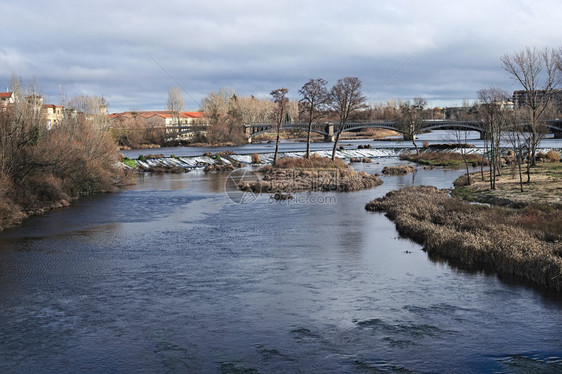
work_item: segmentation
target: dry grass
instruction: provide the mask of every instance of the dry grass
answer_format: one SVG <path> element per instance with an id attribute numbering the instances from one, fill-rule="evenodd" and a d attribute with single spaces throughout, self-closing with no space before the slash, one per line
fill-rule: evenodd
<path id="1" fill-rule="evenodd" d="M 537 160 L 540 161 L 553 162 L 557 162 L 561 161 L 561 156 L 560 152 L 553 150 L 551 150 L 545 153 L 543 152 L 538 152 L 536 156 Z"/>
<path id="2" fill-rule="evenodd" d="M 274 193 L 308 191 L 332 191 L 347 192 L 370 188 L 382 184 L 382 180 L 374 175 L 349 169 L 343 160 L 339 159 L 333 161 L 329 158 L 322 158 L 315 154 L 310 159 L 302 158 L 281 158 L 275 166 L 268 165 L 259 170 L 263 175 L 262 181 L 241 183 L 238 187 L 242 190 L 263 193 Z"/>
<path id="3" fill-rule="evenodd" d="M 490 269 L 502 274 L 514 275 L 551 289 L 562 291 L 562 220 L 559 209 L 546 210 L 528 209 L 521 210 L 470 204 L 449 196 L 447 192 L 433 187 L 411 187 L 388 193 L 385 197 L 374 200 L 367 204 L 366 209 L 372 211 L 384 211 L 390 219 L 395 221 L 397 229 L 401 234 L 421 243 L 430 255 L 444 258 L 464 268 L 473 269 Z M 544 225 L 550 220 L 554 223 Z"/>
<path id="4" fill-rule="evenodd" d="M 372 161 L 371 159 L 367 157 L 363 158 L 357 157 L 351 157 L 350 159 L 350 163 L 372 163 Z"/>
<path id="5" fill-rule="evenodd" d="M 251 163 L 254 164 L 260 164 L 262 163 L 260 155 L 257 153 L 253 153 L 251 156 Z"/>
<path id="6" fill-rule="evenodd" d="M 401 154 L 400 159 L 409 161 L 424 165 L 439 166 L 451 166 L 455 167 L 464 165 L 463 155 L 461 153 L 453 152 L 422 152 L 419 154 Z M 476 154 L 468 154 L 466 156 L 468 164 L 474 167 L 483 163 L 487 165 L 487 161 L 480 155 Z"/>
<path id="7" fill-rule="evenodd" d="M 483 181 L 479 172 L 471 174 L 472 185 L 468 186 L 456 188 L 453 193 L 468 200 L 518 207 L 522 207 L 532 205 L 550 205 L 555 207 L 562 208 L 562 163 L 547 163 L 538 163 L 537 166 L 531 168 L 531 183 L 523 183 L 523 192 L 520 191 L 519 177 L 514 165 L 502 168 L 502 175 L 498 176 L 496 180 L 496 190 L 490 190 L 489 175 L 486 173 Z M 525 173 L 522 180 L 526 181 Z M 462 185 L 462 183 L 456 183 L 456 185 Z"/>
<path id="8" fill-rule="evenodd" d="M 278 159 L 275 165 L 276 168 L 287 169 L 347 169 L 347 164 L 342 160 L 337 158 L 333 161 L 329 158 L 324 157 L 320 157 L 316 154 L 312 154 L 310 159 L 302 158 L 293 158 L 285 157 Z"/>
<path id="9" fill-rule="evenodd" d="M 376 186 L 382 184 L 382 180 L 376 176 L 364 172 L 360 172 L 350 169 L 319 169 L 313 170 L 283 169 L 267 167 L 263 170 L 264 175 L 262 181 L 241 183 L 239 186 L 240 190 L 251 191 L 258 193 L 276 193 L 289 192 L 312 191 L 327 191 L 348 192 L 371 188 Z"/>
<path id="10" fill-rule="evenodd" d="M 388 175 L 404 175 L 410 173 L 416 172 L 416 168 L 410 165 L 401 165 L 397 166 L 385 166 L 382 171 L 383 174 Z"/>

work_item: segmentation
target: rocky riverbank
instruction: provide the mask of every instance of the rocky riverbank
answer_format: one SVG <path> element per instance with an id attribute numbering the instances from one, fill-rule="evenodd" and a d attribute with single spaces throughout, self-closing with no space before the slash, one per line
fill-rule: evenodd
<path id="1" fill-rule="evenodd" d="M 376 212 L 386 212 L 387 217 L 394 221 L 399 233 L 422 244 L 430 256 L 448 260 L 453 264 L 469 270 L 490 270 L 502 274 L 519 277 L 544 287 L 562 292 L 562 218 L 559 209 L 541 210 L 528 208 L 522 210 L 472 204 L 450 196 L 447 190 L 439 190 L 434 187 L 418 186 L 390 192 L 384 197 L 369 202 L 364 209 Z"/>

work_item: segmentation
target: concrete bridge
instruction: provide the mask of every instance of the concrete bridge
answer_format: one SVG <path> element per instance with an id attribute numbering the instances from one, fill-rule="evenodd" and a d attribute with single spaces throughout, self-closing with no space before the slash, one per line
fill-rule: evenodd
<path id="1" fill-rule="evenodd" d="M 425 120 L 421 130 L 422 132 L 434 130 L 460 130 L 475 131 L 479 133 L 481 139 L 485 139 L 486 135 L 483 123 L 479 121 L 463 120 Z M 371 122 L 351 122 L 346 124 L 342 132 L 349 132 L 369 128 L 378 128 L 396 131 L 403 134 L 405 140 L 411 140 L 406 133 L 398 128 L 394 121 L 375 121 Z M 245 136 L 250 144 L 253 137 L 265 133 L 275 131 L 276 124 L 269 122 L 244 123 Z M 334 142 L 337 123 L 327 123 L 316 123 L 312 124 L 312 132 L 323 135 L 326 142 Z M 168 134 L 178 136 L 207 130 L 207 125 L 201 124 L 195 125 L 167 126 L 165 129 Z M 562 120 L 551 120 L 546 122 L 545 126 L 550 133 L 553 133 L 555 138 L 562 139 Z M 286 122 L 282 124 L 282 130 L 293 130 L 308 131 L 308 124 L 300 122 Z"/>
<path id="2" fill-rule="evenodd" d="M 446 120 L 425 120 L 420 132 L 435 130 L 460 130 L 475 131 L 480 133 L 480 139 L 485 139 L 486 135 L 483 123 L 479 121 L 459 120 L 460 121 Z M 379 128 L 392 130 L 403 134 L 405 140 L 411 140 L 407 133 L 398 128 L 394 121 L 386 122 L 352 122 L 346 124 L 342 132 L 349 132 L 369 128 Z M 250 123 L 244 124 L 246 137 L 250 143 L 253 136 L 276 130 L 275 129 L 275 124 L 268 122 L 261 122 L 257 123 Z M 333 142 L 335 139 L 335 131 L 337 124 L 333 123 L 326 123 L 322 124 L 312 124 L 312 132 L 324 135 L 325 142 Z M 554 134 L 555 138 L 562 139 L 562 120 L 553 120 L 546 123 L 547 130 Z M 282 130 L 295 130 L 308 131 L 308 123 L 287 122 L 282 124 Z"/>

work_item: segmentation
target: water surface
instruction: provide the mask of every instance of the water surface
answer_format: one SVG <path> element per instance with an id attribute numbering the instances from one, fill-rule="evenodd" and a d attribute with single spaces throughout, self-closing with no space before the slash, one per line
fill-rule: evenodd
<path id="1" fill-rule="evenodd" d="M 55 373 L 98 372 L 322 373 L 425 372 L 560 372 L 562 368 L 562 300 L 518 281 L 499 279 L 495 274 L 469 273 L 429 259 L 420 246 L 398 236 L 392 223 L 381 214 L 364 211 L 364 203 L 391 190 L 416 183 L 448 187 L 462 170 L 420 170 L 414 175 L 384 178 L 385 184 L 368 191 L 324 195 L 304 193 L 298 203 L 272 204 L 266 195 L 249 204 L 234 204 L 224 192 L 226 175 L 196 171 L 180 175 L 144 175 L 137 185 L 119 193 L 85 197 L 68 208 L 27 220 L 22 226 L 0 234 L 0 373 L 40 372 Z M 397 163 L 397 159 L 380 159 L 380 164 L 356 166 L 370 172 L 379 172 L 385 164 Z"/>

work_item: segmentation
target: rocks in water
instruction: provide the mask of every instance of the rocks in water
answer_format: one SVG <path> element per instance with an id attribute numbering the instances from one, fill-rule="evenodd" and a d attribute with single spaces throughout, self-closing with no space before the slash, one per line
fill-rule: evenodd
<path id="1" fill-rule="evenodd" d="M 272 195 L 269 197 L 275 200 L 279 200 L 283 201 L 285 200 L 289 200 L 293 199 L 293 196 L 291 194 L 287 193 L 276 193 Z"/>
<path id="2" fill-rule="evenodd" d="M 235 169 L 235 166 L 231 164 L 223 163 L 218 163 L 216 164 L 208 165 L 204 168 L 204 172 L 206 173 L 210 172 L 225 171 L 231 171 Z"/>
<path id="3" fill-rule="evenodd" d="M 372 149 L 372 145 L 370 144 L 366 144 L 364 145 L 362 144 L 358 146 L 357 149 Z"/>
<path id="4" fill-rule="evenodd" d="M 350 163 L 372 163 L 372 161 L 371 159 L 367 157 L 363 158 L 357 157 L 351 157 L 350 159 Z"/>

